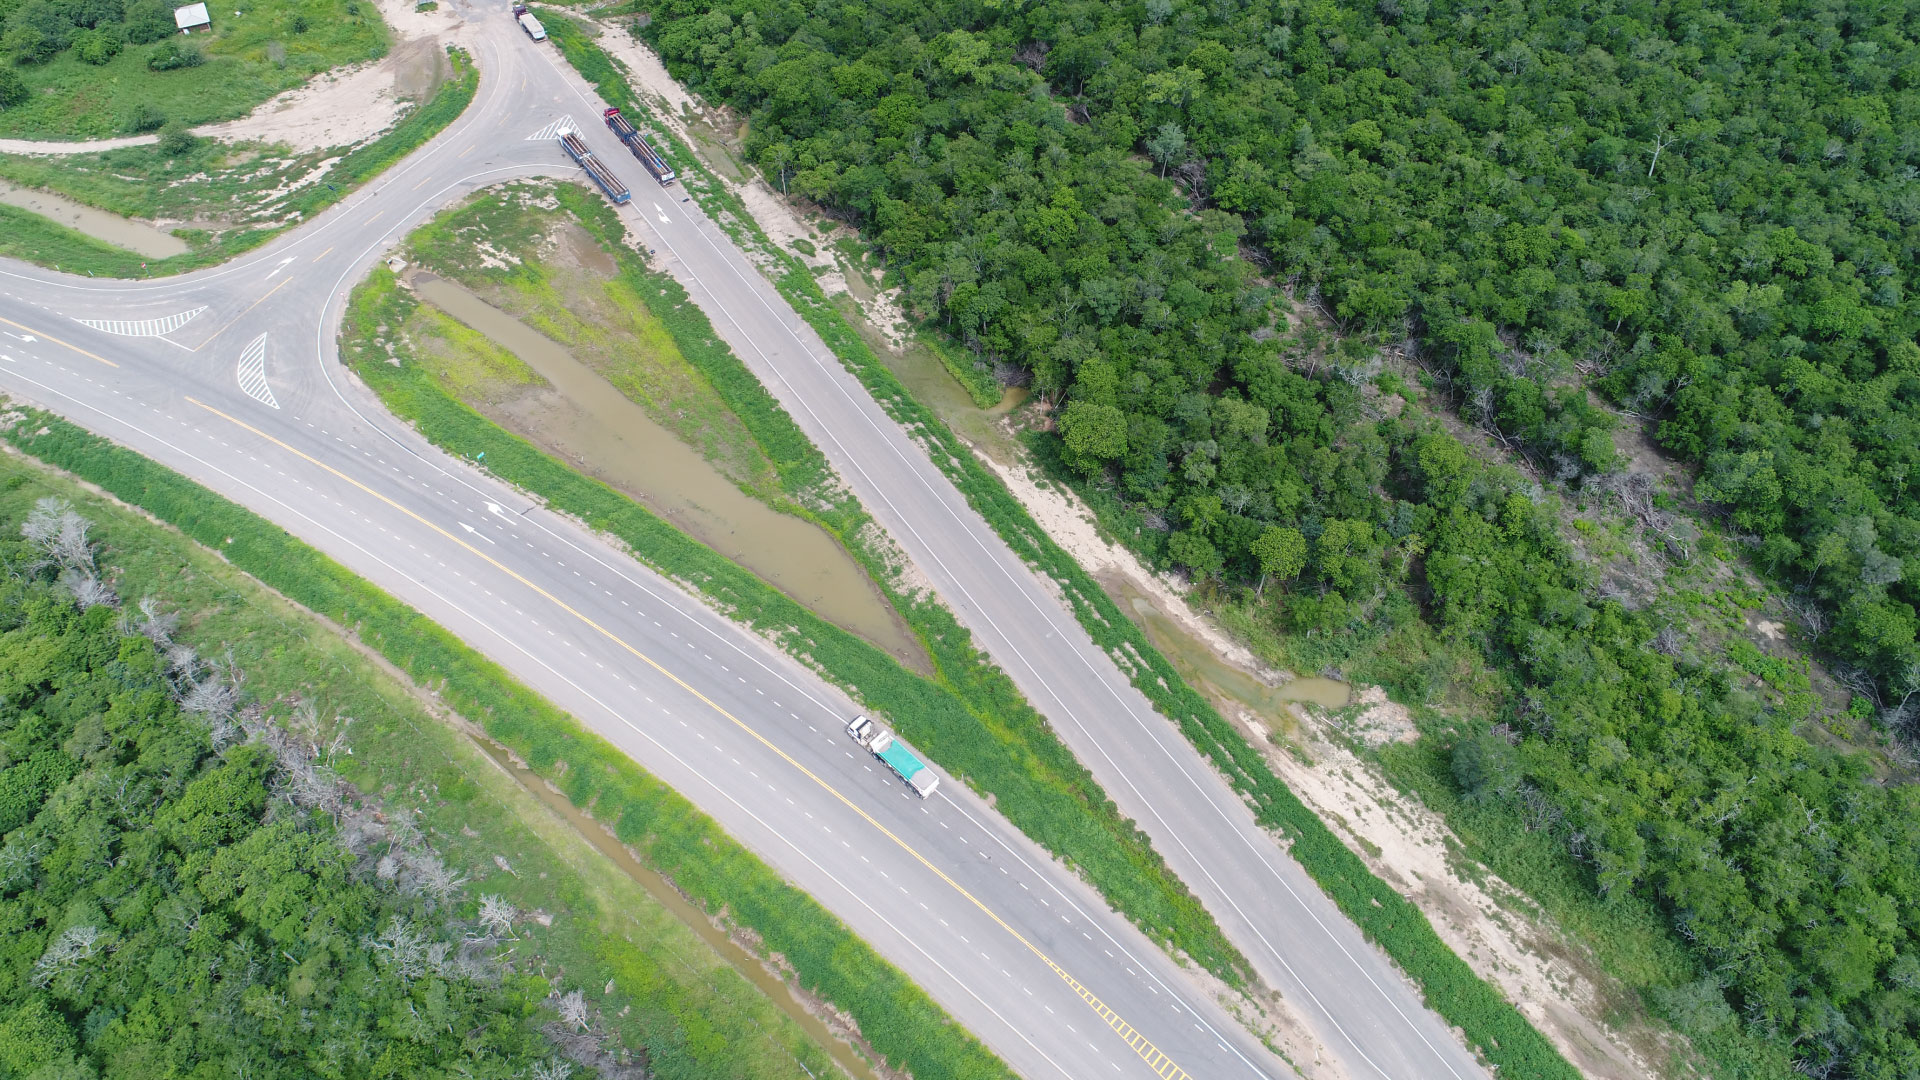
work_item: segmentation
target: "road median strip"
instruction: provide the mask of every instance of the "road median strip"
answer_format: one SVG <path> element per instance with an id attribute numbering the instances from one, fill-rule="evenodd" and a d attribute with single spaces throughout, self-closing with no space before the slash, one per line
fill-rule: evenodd
<path id="1" fill-rule="evenodd" d="M 997 667 L 973 646 L 971 637 L 943 604 L 902 592 L 885 557 L 861 539 L 871 520 L 855 500 L 834 494 L 838 483 L 824 457 L 744 364 L 719 340 L 706 316 L 668 275 L 649 271 L 623 242 L 623 226 L 610 208 L 588 189 L 561 184 L 552 191 L 616 259 L 619 273 L 771 458 L 793 510 L 831 532 L 860 562 L 928 650 L 937 671 L 932 682 L 907 671 L 887 652 L 833 624 L 662 520 L 632 499 L 500 427 L 446 391 L 398 338 L 413 300 L 380 268 L 353 295 L 343 327 L 342 356 L 393 412 L 450 453 L 483 454 L 492 473 L 625 544 L 637 558 L 707 596 L 717 608 L 769 637 L 893 723 L 907 739 L 983 794 L 991 794 L 998 811 L 1035 842 L 1077 868 L 1105 899 L 1156 941 L 1235 985 L 1245 985 L 1247 965 L 1196 899 Z"/>
<path id="2" fill-rule="evenodd" d="M 686 146 L 664 131 L 665 151 L 683 177 L 694 172 L 701 180 L 685 186 L 711 219 L 742 245 L 768 257 L 761 270 L 890 416 L 927 448 L 930 458 L 1014 552 L 1033 569 L 1057 584 L 1079 623 L 1161 713 L 1167 717 L 1249 803 L 1261 825 L 1287 838 L 1289 851 L 1335 903 L 1419 987 L 1429 1007 L 1464 1033 L 1466 1040 L 1505 1076 L 1573 1080 L 1580 1075 L 1494 986 L 1479 978 L 1438 936 L 1422 912 L 1379 878 L 1277 777 L 1258 750 L 1193 689 L 1085 570 L 1051 539 L 1001 481 L 976 460 L 971 450 L 929 409 L 918 403 L 846 320 L 801 262 L 768 240 L 745 207 Z M 609 57 L 582 32 L 566 35 L 555 37 L 582 76 L 595 83 L 610 104 L 650 114 Z"/>

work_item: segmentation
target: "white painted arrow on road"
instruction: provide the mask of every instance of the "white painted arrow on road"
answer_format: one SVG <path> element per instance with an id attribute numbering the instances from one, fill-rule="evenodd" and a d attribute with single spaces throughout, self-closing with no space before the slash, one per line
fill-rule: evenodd
<path id="1" fill-rule="evenodd" d="M 670 220 L 658 203 L 654 203 L 654 207 L 660 219 L 663 223 L 670 223 Z"/>
<path id="2" fill-rule="evenodd" d="M 469 533 L 476 535 L 490 544 L 496 543 L 484 534 L 472 526 L 464 522 L 459 522 L 460 527 Z"/>

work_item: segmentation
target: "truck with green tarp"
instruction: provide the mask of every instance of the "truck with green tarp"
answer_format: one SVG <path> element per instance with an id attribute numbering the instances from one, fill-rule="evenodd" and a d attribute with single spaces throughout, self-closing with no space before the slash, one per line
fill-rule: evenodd
<path id="1" fill-rule="evenodd" d="M 891 732 L 862 715 L 856 717 L 848 723 L 847 730 L 850 735 L 904 781 L 911 790 L 921 798 L 929 796 L 938 786 L 939 778 L 900 740 Z"/>

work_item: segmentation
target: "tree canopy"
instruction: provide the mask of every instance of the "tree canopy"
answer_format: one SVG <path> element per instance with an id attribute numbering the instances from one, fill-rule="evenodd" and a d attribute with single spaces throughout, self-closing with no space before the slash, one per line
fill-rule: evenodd
<path id="1" fill-rule="evenodd" d="M 509 973 L 490 959 L 495 945 L 483 927 L 454 918 L 458 880 L 404 826 L 348 802 L 339 784 L 246 713 L 236 713 L 233 678 L 169 641 L 165 617 L 122 615 L 93 571 L 84 518 L 42 516 L 28 543 L 0 539 L 0 561 L 11 569 L 0 591 L 0 1077 L 58 1078 L 244 1075 L 263 1077 L 518 1077 L 552 1052 L 537 1026 L 546 980 Z"/>
<path id="2" fill-rule="evenodd" d="M 1700 469 L 1697 491 L 1783 587 L 1806 591 L 1836 625 L 1824 642 L 1890 707 L 1920 688 L 1915 468 L 1920 362 L 1910 278 L 1920 240 L 1920 8 L 1893 3 L 1342 0 L 883 0 L 818 6 L 787 0 L 664 0 L 644 31 L 679 78 L 752 114 L 747 150 L 787 188 L 863 228 L 918 314 L 981 358 L 1023 366 L 1058 412 L 1058 460 L 1154 524 L 1136 542 L 1200 577 L 1281 594 L 1288 625 L 1315 634 L 1413 618 L 1480 649 L 1507 681 L 1508 742 L 1464 742 L 1455 774 L 1473 797 L 1535 807 L 1603 894 L 1654 897 L 1699 959 L 1700 982 L 1671 992 L 1671 1013 L 1704 1034 L 1737 1022 L 1818 1074 L 1899 1077 L 1920 1068 L 1914 793 L 1877 786 L 1854 759 L 1818 750 L 1792 732 L 1809 707 L 1802 692 L 1753 694 L 1737 664 L 1649 645 L 1669 629 L 1608 599 L 1562 538 L 1547 484 L 1585 485 L 1623 468 L 1612 438 L 1623 414 Z M 1383 405 L 1381 343 L 1410 345 L 1467 417 L 1528 463 L 1535 480 L 1484 465 L 1430 421 Z M 1285 321 L 1284 286 L 1313 309 L 1304 329 Z"/>

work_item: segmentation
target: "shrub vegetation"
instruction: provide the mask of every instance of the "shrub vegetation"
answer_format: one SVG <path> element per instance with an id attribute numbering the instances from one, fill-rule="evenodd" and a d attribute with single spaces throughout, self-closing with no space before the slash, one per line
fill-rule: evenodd
<path id="1" fill-rule="evenodd" d="M 1498 718 L 1517 739 L 1517 765 L 1473 741 L 1458 775 L 1556 839 L 1595 895 L 1651 902 L 1691 952 L 1696 981 L 1648 995 L 1708 1044 L 1731 1031 L 1770 1047 L 1753 1069 L 1893 1077 L 1920 1062 L 1920 945 L 1912 862 L 1875 854 L 1909 849 L 1912 793 L 1795 734 L 1815 700 L 1746 681 L 1739 667 L 1677 647 L 1657 611 L 1609 598 L 1563 537 L 1547 483 L 1606 491 L 1630 483 L 1613 441 L 1618 409 L 1646 419 L 1662 446 L 1700 466 L 1696 495 L 1718 510 L 1757 568 L 1811 603 L 1810 627 L 1889 726 L 1907 728 L 1920 710 L 1919 507 L 1911 484 L 1920 371 L 1911 275 L 1920 144 L 1900 136 L 1920 113 L 1920 56 L 1904 9 L 1533 3 L 1498 9 L 1426 1 L 976 5 L 910 0 L 887 15 L 766 0 L 669 0 L 642 30 L 681 78 L 750 114 L 748 151 L 792 190 L 861 225 L 922 317 L 982 357 L 1028 367 L 1041 394 L 1063 406 L 1052 457 L 1141 523 L 1131 542 L 1224 588 L 1260 590 L 1277 623 L 1304 640 L 1375 637 L 1394 626 L 1419 626 L 1489 664 Z M 1534 479 L 1482 465 L 1417 411 L 1382 409 L 1380 343 L 1409 344 L 1463 415 L 1524 462 Z M 1316 309 L 1298 332 L 1279 325 L 1278 279 Z"/>

